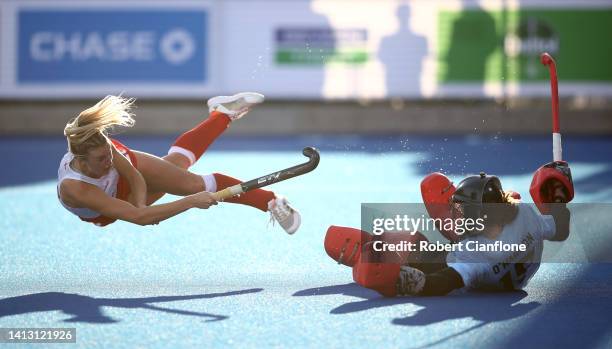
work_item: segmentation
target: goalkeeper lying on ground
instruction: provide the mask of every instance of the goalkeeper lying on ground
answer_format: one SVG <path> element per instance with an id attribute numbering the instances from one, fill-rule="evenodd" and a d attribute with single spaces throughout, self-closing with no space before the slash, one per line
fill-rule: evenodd
<path id="1" fill-rule="evenodd" d="M 565 204 L 573 199 L 573 186 L 569 169 L 565 162 L 555 162 L 543 166 L 535 173 L 530 192 L 539 211 L 532 205 L 519 203 L 520 195 L 510 191 L 504 192 L 498 177 L 483 174 L 467 177 L 455 188 L 447 177 L 439 173 L 429 174 L 421 184 L 423 198 L 431 218 L 461 218 L 484 219 L 484 230 L 473 229 L 460 235 L 451 230 L 438 228 L 443 235 L 454 243 L 473 241 L 483 244 L 490 244 L 499 241 L 508 244 L 525 244 L 525 251 L 479 251 L 455 250 L 448 252 L 426 252 L 417 250 L 405 252 L 380 252 L 373 249 L 374 241 L 381 240 L 394 244 L 399 241 L 417 243 L 428 239 L 419 232 L 383 233 L 380 237 L 352 228 L 332 226 L 327 231 L 325 246 L 328 255 L 340 263 L 353 267 L 353 278 L 358 284 L 377 291 L 385 296 L 408 295 L 445 295 L 457 289 L 502 290 L 522 290 L 538 269 L 541 261 L 544 240 L 563 241 L 569 236 L 570 213 Z"/>

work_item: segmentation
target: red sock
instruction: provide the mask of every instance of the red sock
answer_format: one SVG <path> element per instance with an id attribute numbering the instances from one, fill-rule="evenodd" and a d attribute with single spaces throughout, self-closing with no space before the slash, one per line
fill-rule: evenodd
<path id="1" fill-rule="evenodd" d="M 271 191 L 260 189 L 257 189 L 244 193 L 237 197 L 224 200 L 227 202 L 242 204 L 254 207 L 266 212 L 268 209 L 268 202 L 275 198 L 275 194 Z M 241 181 L 232 177 L 217 173 L 213 173 L 217 186 L 216 190 L 219 191 L 233 185 L 241 183 Z"/>
<path id="2" fill-rule="evenodd" d="M 196 162 L 217 137 L 228 127 L 230 120 L 228 116 L 222 113 L 215 111 L 213 111 L 206 120 L 205 120 L 192 129 L 179 136 L 171 148 L 169 153 L 177 152 L 189 158 L 192 164 Z"/>

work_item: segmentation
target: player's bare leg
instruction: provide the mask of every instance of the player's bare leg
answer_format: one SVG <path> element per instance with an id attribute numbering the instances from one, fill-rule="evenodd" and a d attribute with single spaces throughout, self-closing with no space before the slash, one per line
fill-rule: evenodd
<path id="1" fill-rule="evenodd" d="M 195 190 L 199 191 L 206 190 L 211 191 L 211 188 L 206 188 L 206 181 L 201 176 L 185 171 L 197 161 L 217 137 L 221 135 L 231 122 L 237 120 L 243 116 L 255 105 L 263 102 L 265 96 L 252 92 L 244 92 L 231 96 L 220 96 L 211 98 L 207 103 L 209 110 L 209 117 L 197 126 L 181 135 L 170 149 L 168 155 L 160 158 L 144 153 L 140 153 L 139 166 L 148 175 L 143 174 L 149 185 L 149 193 L 146 203 L 150 204 L 161 198 L 166 193 L 178 195 L 187 195 Z M 182 171 L 178 171 L 162 164 L 159 159 L 175 166 Z"/>

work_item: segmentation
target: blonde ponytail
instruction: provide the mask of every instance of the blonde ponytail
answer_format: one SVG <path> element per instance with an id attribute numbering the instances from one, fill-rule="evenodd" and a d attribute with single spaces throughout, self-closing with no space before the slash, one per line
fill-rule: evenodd
<path id="1" fill-rule="evenodd" d="M 93 106 L 83 111 L 75 118 L 70 121 L 64 129 L 64 134 L 67 138 L 69 151 L 78 156 L 85 156 L 90 148 L 96 147 L 104 144 L 108 142 L 108 130 L 115 126 L 121 126 L 130 127 L 134 125 L 133 115 L 130 111 L 134 102 L 134 98 L 126 98 L 119 96 L 108 95 Z"/>

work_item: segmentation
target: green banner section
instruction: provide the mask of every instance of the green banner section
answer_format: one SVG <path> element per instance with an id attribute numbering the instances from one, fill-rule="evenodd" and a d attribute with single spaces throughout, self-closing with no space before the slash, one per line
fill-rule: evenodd
<path id="1" fill-rule="evenodd" d="M 318 50 L 318 52 L 313 52 L 312 50 L 296 49 L 281 49 L 276 52 L 276 63 L 281 64 L 319 65 L 330 63 L 361 64 L 368 61 L 368 53 L 363 50 Z"/>
<path id="2" fill-rule="evenodd" d="M 560 80 L 582 82 L 612 82 L 612 9 L 567 9 L 536 9 L 498 11 L 486 11 L 478 9 L 471 9 L 459 11 L 440 11 L 438 18 L 438 81 L 443 82 L 500 82 L 504 81 L 523 82 L 548 80 L 548 70 L 539 63 L 539 55 L 543 52 L 550 52 L 556 60 Z"/>

